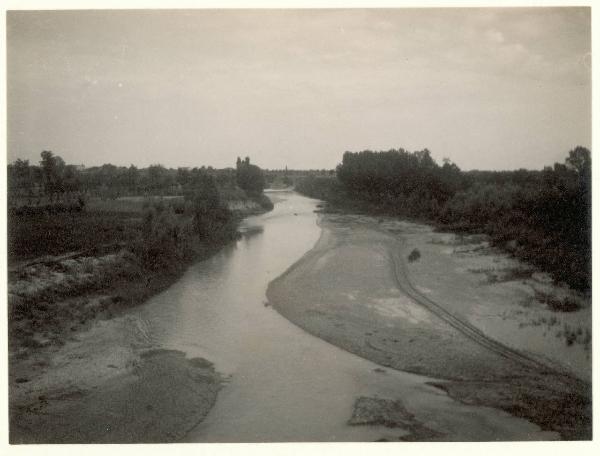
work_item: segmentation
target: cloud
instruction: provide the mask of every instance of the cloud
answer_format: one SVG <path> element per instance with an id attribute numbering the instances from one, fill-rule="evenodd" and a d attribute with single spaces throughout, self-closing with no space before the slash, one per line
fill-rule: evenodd
<path id="1" fill-rule="evenodd" d="M 79 162 L 109 161 L 144 164 L 166 158 L 174 165 L 195 165 L 198 160 L 217 166 L 226 166 L 241 148 L 263 154 L 266 166 L 334 167 L 342 150 L 366 147 L 440 147 L 440 152 L 466 167 L 507 166 L 501 157 L 508 145 L 538 142 L 548 128 L 539 122 L 533 131 L 525 127 L 532 116 L 544 117 L 553 133 L 585 145 L 589 143 L 590 41 L 589 10 L 579 8 L 497 9 L 300 10 L 116 11 L 8 13 L 9 157 L 39 153 L 40 148 L 55 147 L 58 153 Z M 484 144 L 489 157 L 469 155 L 464 138 Z M 490 134 L 472 135 L 473 128 Z M 177 152 L 164 154 L 172 145 Z M 499 156 L 497 163 L 487 158 Z"/>

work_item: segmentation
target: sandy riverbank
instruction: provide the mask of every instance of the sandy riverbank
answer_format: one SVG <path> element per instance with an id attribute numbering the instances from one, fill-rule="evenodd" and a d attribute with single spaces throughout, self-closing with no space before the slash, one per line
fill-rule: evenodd
<path id="1" fill-rule="evenodd" d="M 590 435 L 586 384 L 555 373 L 539 371 L 481 345 L 401 293 L 392 252 L 405 259 L 409 245 L 400 243 L 409 232 L 397 233 L 399 226 L 361 217 L 353 221 L 342 215 L 321 220 L 323 231 L 318 244 L 280 278 L 272 281 L 314 244 L 320 233 L 315 223 L 314 202 L 292 195 L 282 199 L 274 212 L 243 225 L 244 239 L 208 260 L 192 266 L 175 285 L 124 315 L 94 322 L 86 331 L 74 331 L 62 345 L 49 344 L 21 354 L 12 352 L 10 379 L 11 442 L 36 442 L 307 441 L 432 440 L 484 441 L 497 440 L 549 440 L 559 438 L 585 438 Z M 265 288 L 271 280 L 267 298 L 294 323 L 346 350 L 341 350 L 303 332 L 265 305 Z M 228 375 L 226 383 L 206 359 Z M 407 266 L 412 281 L 415 263 Z M 418 264 L 430 261 L 425 252 Z M 425 374 L 419 377 L 399 370 Z"/>
<path id="2" fill-rule="evenodd" d="M 214 403 L 222 381 L 210 362 L 200 358 L 187 359 L 183 352 L 153 348 L 143 321 L 132 314 L 108 320 L 96 322 L 90 330 L 73 337 L 60 348 L 48 347 L 14 364 L 11 370 L 10 421 L 10 443 L 142 443 L 175 441 L 204 418 Z"/>
<path id="3" fill-rule="evenodd" d="M 499 291 L 496 282 L 488 290 L 481 282 L 480 268 L 470 272 L 465 267 L 465 254 L 461 258 L 463 268 L 451 268 L 436 249 L 449 249 L 441 243 L 431 242 L 433 230 L 424 226 L 368 217 L 328 214 L 321 217 L 322 235 L 316 246 L 282 276 L 271 283 L 267 294 L 270 301 L 281 314 L 309 332 L 345 349 L 385 366 L 443 379 L 432 383 L 464 403 L 497 407 L 538 424 L 542 429 L 556 431 L 565 439 L 585 439 L 591 436 L 590 384 L 585 380 L 585 363 L 580 363 L 580 378 L 576 378 L 565 352 L 545 352 L 539 345 L 527 346 L 528 337 L 509 337 L 520 329 L 539 328 L 541 334 L 542 326 L 519 326 L 518 318 L 525 315 L 514 310 L 524 299 L 509 286 Z M 449 285 L 454 283 L 462 295 L 469 295 L 495 309 L 494 320 L 513 318 L 499 331 L 489 331 L 481 311 L 471 316 L 471 309 Z M 414 285 L 411 289 L 425 300 L 429 296 L 454 315 L 465 327 L 454 325 L 429 310 L 402 290 L 403 281 Z M 405 265 L 405 278 L 398 279 L 393 257 L 405 260 L 414 247 L 424 251 L 420 260 Z M 570 344 L 569 349 L 585 351 L 584 344 Z M 533 319 L 533 305 L 529 302 L 527 318 Z M 472 274 L 480 279 L 471 281 L 464 278 L 464 274 Z M 474 337 L 480 331 L 493 337 Z M 496 299 L 488 300 L 486 295 L 493 295 Z"/>

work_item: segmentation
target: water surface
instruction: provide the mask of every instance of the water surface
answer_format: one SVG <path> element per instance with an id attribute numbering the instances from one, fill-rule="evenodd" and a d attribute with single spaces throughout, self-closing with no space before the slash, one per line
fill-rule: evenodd
<path id="1" fill-rule="evenodd" d="M 238 241 L 210 259 L 192 266 L 182 278 L 168 290 L 153 298 L 138 311 L 146 326 L 147 338 L 156 346 L 184 351 L 189 356 L 201 356 L 215 363 L 216 369 L 228 377 L 215 406 L 205 420 L 188 433 L 184 440 L 194 442 L 331 441 L 373 441 L 382 438 L 394 439 L 409 432 L 377 426 L 350 426 L 346 424 L 352 413 L 354 402 L 361 395 L 402 400 L 421 422 L 444 432 L 449 439 L 478 440 L 549 438 L 538 433 L 536 426 L 497 410 L 464 406 L 448 398 L 445 393 L 425 384 L 426 378 L 388 369 L 380 369 L 376 364 L 344 351 L 304 332 L 267 305 L 265 294 L 269 282 L 281 274 L 310 250 L 320 236 L 315 210 L 317 202 L 290 192 L 278 192 L 273 212 L 246 219 L 241 228 L 246 234 Z"/>

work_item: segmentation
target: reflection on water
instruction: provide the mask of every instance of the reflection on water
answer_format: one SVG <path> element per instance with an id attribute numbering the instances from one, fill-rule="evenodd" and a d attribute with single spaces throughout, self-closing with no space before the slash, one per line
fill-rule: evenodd
<path id="1" fill-rule="evenodd" d="M 517 427 L 527 432 L 527 424 L 498 412 L 459 405 L 434 388 L 424 385 L 422 377 L 389 370 L 385 373 L 374 371 L 378 366 L 305 333 L 265 305 L 265 293 L 269 282 L 281 274 L 315 244 L 320 234 L 314 211 L 317 202 L 292 193 L 278 193 L 279 200 L 272 212 L 247 219 L 242 228 L 246 235 L 210 259 L 192 266 L 178 282 L 140 308 L 140 317 L 148 322 L 152 339 L 157 346 L 181 350 L 189 356 L 201 356 L 215 363 L 217 370 L 230 377 L 208 417 L 187 436 L 186 441 L 234 442 L 239 441 L 372 441 L 384 437 L 393 438 L 404 434 L 403 430 L 369 426 L 347 426 L 355 399 L 360 395 L 402 398 L 409 409 L 418 410 L 420 418 L 435 421 L 441 427 L 466 439 L 492 439 L 506 437 Z"/>

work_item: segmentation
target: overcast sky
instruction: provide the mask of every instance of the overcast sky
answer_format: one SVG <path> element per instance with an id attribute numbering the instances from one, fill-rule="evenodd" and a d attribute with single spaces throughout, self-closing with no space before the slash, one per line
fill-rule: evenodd
<path id="1" fill-rule="evenodd" d="M 52 150 L 68 163 L 138 165 L 161 163 L 169 167 L 211 165 L 217 167 L 234 166 L 236 156 L 250 156 L 259 166 L 271 168 L 333 168 L 346 150 L 429 149 L 438 161 L 447 156 L 463 169 L 494 169 L 537 168 L 562 160 L 574 145 L 591 146 L 590 16 L 587 8 L 479 9 L 144 11 L 8 12 L 8 159 L 24 158 L 37 163 L 42 150 Z"/>

